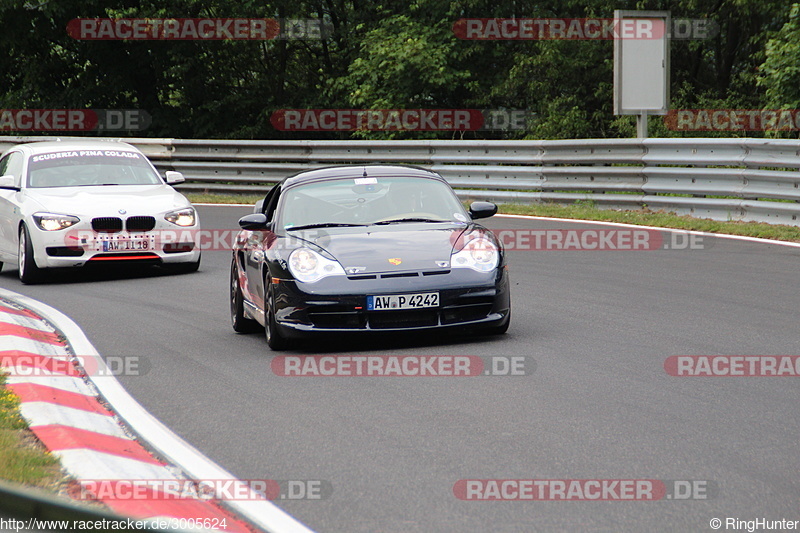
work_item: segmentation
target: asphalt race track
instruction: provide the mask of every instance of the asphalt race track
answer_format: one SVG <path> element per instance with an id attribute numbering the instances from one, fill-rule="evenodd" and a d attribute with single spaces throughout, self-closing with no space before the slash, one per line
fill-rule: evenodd
<path id="1" fill-rule="evenodd" d="M 228 251 L 205 251 L 200 273 L 164 276 L 159 270 L 63 273 L 45 285 L 23 286 L 9 265 L 0 273 L 0 285 L 54 306 L 74 319 L 105 356 L 141 356 L 147 359 L 147 375 L 119 377 L 131 394 L 170 428 L 240 479 L 321 480 L 333 485 L 329 499 L 275 502 L 318 532 L 543 531 L 710 531 L 710 519 L 800 519 L 800 382 L 797 377 L 673 377 L 664 370 L 665 358 L 675 355 L 800 355 L 798 271 L 800 248 L 713 238 L 704 240 L 704 249 L 643 251 L 510 251 L 514 321 L 508 334 L 501 337 L 444 336 L 326 342 L 324 346 L 307 345 L 295 354 L 524 356 L 535 368 L 531 375 L 508 377 L 277 377 L 270 368 L 273 357 L 261 334 L 236 335 L 228 322 Z M 695 480 L 710 488 L 708 499 L 644 501 L 461 501 L 454 496 L 453 485 L 461 479 L 618 480 Z M 596 225 L 495 217 L 486 222 L 493 229 L 598 229 Z M 200 207 L 205 229 L 235 229 L 238 217 L 251 211 L 242 207 Z"/>

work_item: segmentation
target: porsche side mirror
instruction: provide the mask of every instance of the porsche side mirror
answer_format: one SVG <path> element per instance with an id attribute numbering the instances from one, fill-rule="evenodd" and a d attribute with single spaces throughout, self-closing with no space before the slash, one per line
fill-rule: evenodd
<path id="1" fill-rule="evenodd" d="M 15 185 L 15 176 L 11 175 L 5 175 L 0 177 L 0 189 L 7 189 L 19 191 L 21 189 Z"/>
<path id="2" fill-rule="evenodd" d="M 497 213 L 498 208 L 496 204 L 490 202 L 480 201 L 476 201 L 471 204 L 469 208 L 469 214 L 473 220 L 478 219 L 491 217 Z"/>
<path id="3" fill-rule="evenodd" d="M 185 178 L 181 172 L 175 171 L 168 171 L 165 173 L 165 177 L 167 184 L 172 185 L 179 184 L 185 182 Z"/>
<path id="4" fill-rule="evenodd" d="M 243 229 L 253 231 L 268 230 L 269 222 L 266 216 L 262 213 L 254 213 L 245 216 L 239 219 L 239 226 Z"/>

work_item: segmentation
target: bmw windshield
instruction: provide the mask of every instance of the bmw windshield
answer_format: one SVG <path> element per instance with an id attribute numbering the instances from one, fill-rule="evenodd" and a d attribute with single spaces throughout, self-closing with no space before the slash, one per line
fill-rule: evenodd
<path id="1" fill-rule="evenodd" d="M 30 158 L 27 179 L 27 187 L 34 188 L 118 185 L 154 185 L 164 183 L 144 157 L 139 153 L 117 150 L 82 150 L 80 151 L 61 151 L 35 155 Z"/>

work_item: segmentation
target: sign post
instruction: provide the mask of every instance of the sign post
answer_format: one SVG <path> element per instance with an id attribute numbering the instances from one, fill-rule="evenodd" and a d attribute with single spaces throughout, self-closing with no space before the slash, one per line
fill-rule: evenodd
<path id="1" fill-rule="evenodd" d="M 643 11 L 615 10 L 615 24 L 616 32 L 614 44 L 614 115 L 637 115 L 637 137 L 646 138 L 648 133 L 647 127 L 648 115 L 666 115 L 669 108 L 669 57 L 670 11 Z"/>

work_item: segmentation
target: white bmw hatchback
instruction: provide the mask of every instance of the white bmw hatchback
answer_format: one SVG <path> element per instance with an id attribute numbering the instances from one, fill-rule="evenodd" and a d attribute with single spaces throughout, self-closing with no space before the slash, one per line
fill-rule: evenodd
<path id="1" fill-rule="evenodd" d="M 42 282 L 47 268 L 74 267 L 107 261 L 159 264 L 180 271 L 196 271 L 200 262 L 200 251 L 193 239 L 199 229 L 198 215 L 191 203 L 170 186 L 185 181 L 179 172 L 167 172 L 163 179 L 149 160 L 135 147 L 126 143 L 105 141 L 44 141 L 17 145 L 6 151 L 0 159 L 0 269 L 5 262 L 18 265 L 20 279 L 25 283 Z"/>

